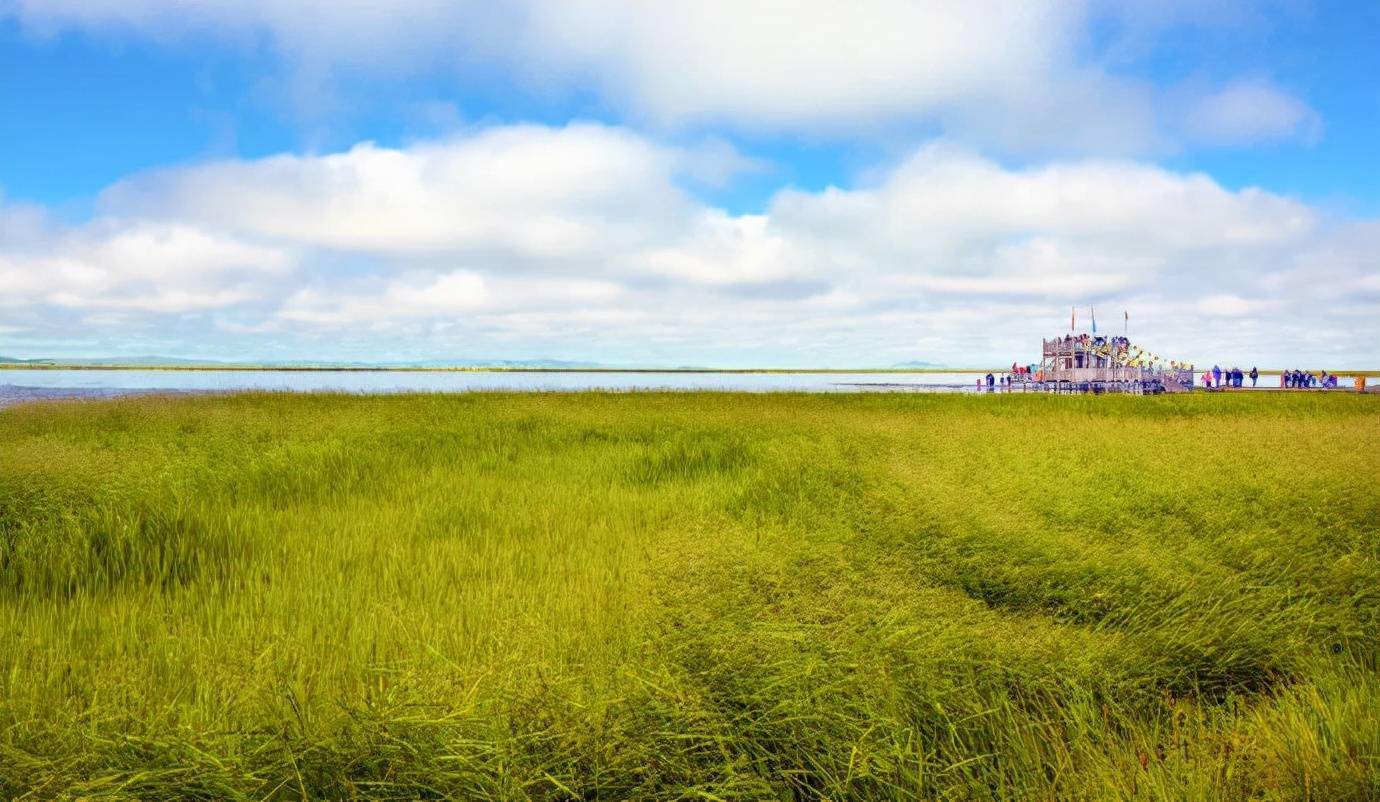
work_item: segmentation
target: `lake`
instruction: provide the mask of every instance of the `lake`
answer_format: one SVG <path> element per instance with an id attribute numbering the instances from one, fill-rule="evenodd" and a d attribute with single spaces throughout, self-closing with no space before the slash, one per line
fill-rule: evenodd
<path id="1" fill-rule="evenodd" d="M 762 392 L 890 392 L 905 391 L 944 392 L 975 391 L 978 373 L 759 373 L 550 371 L 419 371 L 167 370 L 130 370 L 0 369 L 0 403 L 52 397 L 97 397 L 147 392 L 334 391 L 365 393 L 408 392 L 643 390 L 708 390 Z"/>
<path id="2" fill-rule="evenodd" d="M 627 391 L 650 390 L 778 392 L 975 392 L 979 372 L 918 373 L 826 372 L 775 373 L 554 371 L 282 370 L 27 369 L 0 369 L 0 405 L 47 398 L 102 397 L 154 392 L 333 391 L 361 393 L 503 391 Z M 1262 375 L 1259 389 L 1278 389 L 1278 375 Z M 1341 386 L 1353 387 L 1349 376 Z"/>

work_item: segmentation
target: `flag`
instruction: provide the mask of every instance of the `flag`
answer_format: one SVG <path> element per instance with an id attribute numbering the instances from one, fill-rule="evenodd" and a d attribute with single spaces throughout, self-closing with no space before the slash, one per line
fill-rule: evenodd
<path id="1" fill-rule="evenodd" d="M 1070 331 L 1074 331 L 1076 328 L 1076 308 L 1071 308 L 1071 316 Z"/>
<path id="2" fill-rule="evenodd" d="M 1090 308 L 1090 312 L 1092 324 L 1092 333 L 1096 334 L 1097 330 L 1095 316 L 1095 310 Z"/>

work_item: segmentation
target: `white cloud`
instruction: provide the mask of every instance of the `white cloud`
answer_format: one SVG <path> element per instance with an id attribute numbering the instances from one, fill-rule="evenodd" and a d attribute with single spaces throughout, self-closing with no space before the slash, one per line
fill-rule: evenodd
<path id="1" fill-rule="evenodd" d="M 1305 103 L 1264 79 L 1243 79 L 1200 95 L 1191 101 L 1183 115 L 1183 124 L 1188 140 L 1202 144 L 1235 146 L 1267 142 L 1294 141 L 1314 142 L 1322 135 L 1322 118 Z"/>
<path id="2" fill-rule="evenodd" d="M 8 240 L 0 252 L 0 307 L 26 307 L 36 305 L 90 309 L 120 309 L 153 312 L 177 312 L 225 307 L 262 297 L 266 283 L 290 270 L 292 257 L 282 250 L 260 246 L 195 225 L 154 223 L 105 218 L 68 230 L 27 223 L 27 235 Z M 11 219 L 7 209 L 0 207 L 0 229 Z"/>
<path id="3" fill-rule="evenodd" d="M 1061 53 L 1078 27 L 1076 6 L 993 0 L 962 3 L 867 0 L 847 6 L 813 0 L 760 0 L 750 3 L 710 0 L 693 3 L 606 2 L 602 0 L 569 0 L 545 4 L 533 16 L 529 54 L 591 74 L 612 97 L 662 123 L 696 120 L 729 121 L 770 128 L 856 128 L 895 117 L 1018 92 L 1063 66 Z"/>
<path id="4" fill-rule="evenodd" d="M 557 129 L 534 126 L 497 127 L 441 142 L 394 150 L 364 142 L 343 153 L 320 156 L 279 156 L 252 162 L 225 162 L 140 176 L 114 186 L 103 195 L 103 207 L 160 219 L 192 219 L 228 230 L 307 246 L 399 256 L 465 252 L 531 259 L 587 259 L 616 248 L 629 250 L 647 237 L 678 229 L 693 210 L 691 201 L 675 187 L 675 178 L 688 167 L 709 170 L 701 153 L 662 147 L 623 129 L 575 124 Z"/>
<path id="5" fill-rule="evenodd" d="M 1178 173 L 1133 161 L 1081 159 L 1014 168 L 948 143 L 931 143 L 859 187 L 780 192 L 761 214 L 736 215 L 700 202 L 677 185 L 689 153 L 614 127 L 576 125 L 563 128 L 499 127 L 401 149 L 362 145 L 340 153 L 217 163 L 130 177 L 103 195 L 98 219 L 76 227 L 56 223 L 32 209 L 0 208 L 0 292 L 8 324 L 36 342 L 82 336 L 81 315 L 100 317 L 109 332 L 167 331 L 233 338 L 239 355 L 252 343 L 272 353 L 351 349 L 342 359 L 399 347 L 425 355 L 589 358 L 681 364 L 874 364 L 913 358 L 980 364 L 1017 358 L 1037 336 L 1061 329 L 1069 304 L 1096 305 L 1106 321 L 1130 309 L 1134 328 L 1160 351 L 1188 358 L 1317 359 L 1370 365 L 1378 356 L 1380 222 L 1335 220 L 1302 203 L 1256 189 L 1227 190 L 1204 175 Z"/>
<path id="6" fill-rule="evenodd" d="M 293 322 L 338 326 L 401 320 L 435 320 L 450 322 L 460 319 L 538 311 L 577 315 L 585 308 L 617 302 L 623 294 L 622 286 L 608 281 L 538 277 L 516 279 L 504 275 L 488 276 L 471 270 L 457 270 L 434 276 L 419 275 L 387 280 L 370 279 L 353 286 L 327 285 L 300 290 L 287 299 L 276 315 L 278 319 Z"/>
<path id="7" fill-rule="evenodd" d="M 1088 45 L 1090 27 L 1110 15 L 1128 37 L 1154 38 L 1173 25 L 1219 26 L 1252 16 L 1233 2 L 1207 14 L 1188 2 L 1149 4 L 1134 0 L 1031 2 L 1027 0 L 866 0 L 845 4 L 829 0 L 700 0 L 680 3 L 639 0 L 517 0 L 492 4 L 469 0 L 396 0 L 387 4 L 325 0 L 12 0 L 13 13 L 29 31 L 50 32 L 73 27 L 181 43 L 214 37 L 276 52 L 293 74 L 295 106 L 328 105 L 329 83 L 349 84 L 351 74 L 406 76 L 441 69 L 485 84 L 497 77 L 521 92 L 568 97 L 592 93 L 628 119 L 664 130 L 723 126 L 735 131 L 871 137 L 933 125 L 978 145 L 1014 152 L 1138 154 L 1171 150 L 1179 144 L 1181 109 L 1149 83 L 1118 75 Z M 1285 94 L 1246 83 L 1221 88 L 1214 111 L 1192 110 L 1196 134 L 1222 145 L 1273 137 L 1316 124 L 1292 118 L 1308 108 Z"/>
<path id="8" fill-rule="evenodd" d="M 1044 295 L 1098 296 L 1118 287 L 1163 280 L 1164 272 L 1217 259 L 1209 275 L 1228 275 L 1237 261 L 1306 240 L 1318 225 L 1314 211 L 1301 204 L 1254 189 L 1231 193 L 1201 174 L 1175 174 L 1152 166 L 1128 162 L 1082 161 L 1015 170 L 946 144 L 922 148 L 872 189 L 818 193 L 785 192 L 778 196 L 770 211 L 774 232 L 802 252 L 859 276 L 880 273 L 922 274 L 931 290 L 949 292 L 961 287 L 1013 294 L 1043 290 Z"/>

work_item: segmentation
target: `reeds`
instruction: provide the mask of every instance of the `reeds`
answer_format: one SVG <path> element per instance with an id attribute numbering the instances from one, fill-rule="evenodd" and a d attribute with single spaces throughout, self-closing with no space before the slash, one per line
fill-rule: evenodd
<path id="1" fill-rule="evenodd" d="M 374 396 L 268 394 L 41 404 L 0 411 L 0 798 L 995 799 L 1373 799 L 1380 788 L 1380 406 L 1359 396 L 1107 398 L 586 393 Z"/>

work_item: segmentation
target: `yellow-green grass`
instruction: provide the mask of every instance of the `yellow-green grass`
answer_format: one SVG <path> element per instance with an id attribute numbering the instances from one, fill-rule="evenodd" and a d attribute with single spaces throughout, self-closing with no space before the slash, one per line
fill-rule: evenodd
<path id="1" fill-rule="evenodd" d="M 1380 786 L 1380 399 L 1354 395 L 1201 395 L 1158 398 L 670 393 L 493 394 L 376 396 L 254 394 L 24 405 L 0 411 L 0 798 L 1021 799 L 1374 799 Z"/>

